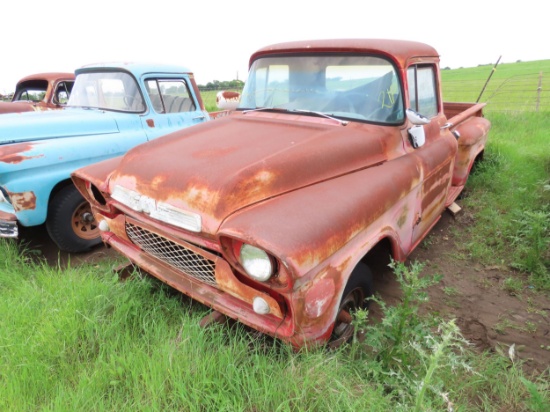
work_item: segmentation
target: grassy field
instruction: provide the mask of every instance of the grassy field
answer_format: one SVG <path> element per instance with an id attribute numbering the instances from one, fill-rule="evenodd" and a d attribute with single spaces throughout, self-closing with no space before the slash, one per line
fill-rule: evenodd
<path id="1" fill-rule="evenodd" d="M 385 308 L 385 323 L 367 327 L 367 339 L 361 344 L 333 352 L 322 350 L 298 353 L 252 334 L 239 327 L 216 326 L 200 329 L 197 322 L 206 312 L 205 308 L 148 279 L 136 279 L 120 282 L 106 264 L 74 268 L 63 271 L 31 263 L 5 241 L 1 244 L 0 299 L 0 411 L 73 411 L 77 410 L 160 411 L 353 411 L 358 410 L 399 411 L 454 410 L 468 411 L 543 410 L 548 404 L 548 376 L 526 377 L 518 365 L 494 355 L 473 355 L 454 323 L 431 317 L 418 317 L 418 307 L 424 299 L 423 289 L 438 280 L 421 276 L 421 265 L 407 269 L 399 264 L 395 268 L 406 297 L 401 305 Z M 364 323 L 359 313 L 357 324 Z M 404 328 L 402 319 L 409 319 Z"/>
<path id="2" fill-rule="evenodd" d="M 421 264 L 393 267 L 405 298 L 397 306 L 383 306 L 384 322 L 369 325 L 361 312 L 355 322 L 367 330 L 365 341 L 337 351 L 318 350 L 300 353 L 240 328 L 218 325 L 202 330 L 197 324 L 208 310 L 149 279 L 136 278 L 122 282 L 112 272 L 113 261 L 80 266 L 63 270 L 30 260 L 13 242 L 0 240 L 0 411 L 73 411 L 77 410 L 138 411 L 444 411 L 550 411 L 550 369 L 538 375 L 527 375 L 519 363 L 494 353 L 473 354 L 453 321 L 444 320 L 435 315 L 419 316 L 419 307 L 425 300 L 425 290 L 439 279 L 423 276 Z M 470 179 L 463 206 L 477 217 L 469 230 L 469 240 L 462 251 L 475 261 L 513 266 L 544 295 L 550 290 L 550 208 L 550 147 L 548 106 L 545 113 L 491 110 L 488 105 L 487 116 L 493 124 L 484 162 L 479 165 Z M 474 101 L 492 67 L 444 71 L 444 82 L 476 81 Z M 536 64 L 520 63 L 509 66 L 514 77 L 540 70 Z M 456 100 L 473 100 L 457 94 Z M 504 64 L 497 73 L 507 70 Z"/>
<path id="3" fill-rule="evenodd" d="M 457 101 L 474 102 L 478 100 L 488 104 L 486 110 L 490 112 L 498 111 L 531 112 L 535 111 L 546 112 L 550 111 L 550 93 L 548 85 L 550 78 L 550 59 L 541 61 L 498 64 L 495 69 L 493 64 L 485 65 L 476 67 L 441 71 L 443 96 L 446 101 Z M 202 91 L 201 94 L 208 111 L 217 111 L 216 102 L 216 91 Z"/>
<path id="4" fill-rule="evenodd" d="M 532 112 L 536 110 L 550 112 L 550 93 L 547 86 L 550 80 L 550 60 L 499 64 L 493 72 L 494 64 L 462 69 L 442 71 L 443 93 L 445 100 L 454 101 L 479 101 L 488 103 L 487 108 L 489 112 L 499 111 Z M 486 83 L 490 76 L 490 82 Z"/>

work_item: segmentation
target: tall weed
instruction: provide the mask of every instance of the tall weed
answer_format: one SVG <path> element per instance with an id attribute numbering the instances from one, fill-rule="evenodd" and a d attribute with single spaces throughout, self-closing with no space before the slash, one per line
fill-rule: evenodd
<path id="1" fill-rule="evenodd" d="M 360 377 L 382 386 L 392 400 L 393 410 L 400 411 L 458 410 L 465 411 L 533 410 L 540 411 L 548 404 L 548 381 L 543 379 L 528 380 L 523 374 L 521 364 L 500 356 L 474 353 L 469 342 L 464 338 L 454 320 L 446 320 L 437 316 L 420 314 L 420 307 L 427 302 L 426 288 L 438 283 L 439 277 L 420 276 L 423 265 L 415 262 L 407 266 L 402 263 L 391 262 L 391 266 L 395 273 L 403 294 L 400 303 L 390 307 L 375 296 L 374 300 L 382 309 L 382 322 L 369 322 L 367 310 L 358 311 L 354 316 L 356 338 L 349 350 L 341 352 Z"/>
<path id="2" fill-rule="evenodd" d="M 419 313 L 421 305 L 429 300 L 425 289 L 440 282 L 440 276 L 420 276 L 423 265 L 414 261 L 410 266 L 392 261 L 390 265 L 395 273 L 402 292 L 401 302 L 393 307 L 376 297 L 372 299 L 381 307 L 383 319 L 380 323 L 372 324 L 368 322 L 368 311 L 360 311 L 354 315 L 356 329 L 364 333 L 364 339 L 353 347 L 351 351 L 354 361 L 361 360 L 357 365 L 366 365 L 361 372 L 384 385 L 396 400 L 397 404 L 404 410 L 422 411 L 452 405 L 446 386 L 446 378 L 450 372 L 459 369 L 463 373 L 473 371 L 466 361 L 465 353 L 469 344 L 462 336 L 454 320 L 446 321 L 434 316 L 422 317 Z"/>

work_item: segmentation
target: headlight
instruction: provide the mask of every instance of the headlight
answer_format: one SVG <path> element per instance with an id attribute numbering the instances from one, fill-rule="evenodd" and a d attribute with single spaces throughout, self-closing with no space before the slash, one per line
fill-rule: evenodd
<path id="1" fill-rule="evenodd" d="M 0 187 L 0 203 L 3 202 L 10 203 L 9 197 L 6 191 L 3 187 Z"/>
<path id="2" fill-rule="evenodd" d="M 247 274 L 256 280 L 263 282 L 269 280 L 273 273 L 273 264 L 271 259 L 265 251 L 247 244 L 243 244 L 240 250 L 240 261 Z"/>

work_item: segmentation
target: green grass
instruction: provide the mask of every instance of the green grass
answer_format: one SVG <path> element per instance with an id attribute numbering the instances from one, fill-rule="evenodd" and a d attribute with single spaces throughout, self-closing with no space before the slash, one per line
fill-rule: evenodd
<path id="1" fill-rule="evenodd" d="M 206 329 L 199 328 L 198 321 L 207 312 L 204 307 L 180 296 L 151 280 L 138 278 L 120 282 L 107 264 L 77 267 L 61 270 L 34 263 L 24 258 L 8 241 L 0 241 L 0 331 L 0 411 L 70 411 L 81 410 L 154 411 L 337 411 L 368 410 L 376 411 L 443 410 L 453 403 L 455 410 L 470 411 L 526 410 L 531 403 L 545 407 L 548 403 L 548 380 L 525 376 L 520 367 L 501 356 L 478 356 L 471 353 L 453 322 L 445 322 L 435 317 L 423 318 L 418 315 L 419 305 L 426 300 L 424 289 L 437 280 L 420 278 L 422 265 L 394 267 L 407 297 L 402 304 L 385 309 L 385 322 L 368 326 L 367 341 L 332 352 L 321 349 L 298 353 L 285 346 L 251 334 L 239 326 L 215 325 Z M 358 326 L 367 325 L 358 319 Z"/>
<path id="2" fill-rule="evenodd" d="M 549 188 L 550 164 L 550 140 L 546 131 L 550 126 L 550 117 L 545 113 L 491 113 L 487 117 L 493 122 L 484 160 L 477 165 L 467 184 L 466 197 L 462 202 L 465 208 L 475 216 L 477 223 L 469 228 L 470 239 L 464 246 L 471 257 L 478 259 L 488 264 L 506 264 L 528 274 L 531 282 L 540 288 L 550 289 L 550 192 Z"/>
<path id="3" fill-rule="evenodd" d="M 210 112 L 218 111 L 219 110 L 216 103 L 216 96 L 218 92 L 217 90 L 211 90 L 207 91 L 201 91 L 201 94 L 203 102 L 207 111 Z"/>
<path id="4" fill-rule="evenodd" d="M 369 325 L 367 312 L 357 315 L 356 324 L 368 330 L 365 341 L 334 352 L 319 350 L 300 353 L 247 332 L 243 327 L 213 326 L 204 330 L 197 326 L 207 309 L 146 278 L 120 282 L 111 270 L 112 262 L 61 269 L 31 262 L 9 240 L 0 240 L 0 411 L 70 411 L 81 410 L 154 411 L 339 411 L 362 410 L 382 411 L 441 410 L 471 411 L 549 411 L 550 369 L 535 376 L 527 376 L 518 362 L 514 362 L 504 353 L 475 353 L 466 345 L 454 323 L 434 316 L 419 316 L 418 309 L 427 296 L 424 289 L 438 280 L 421 277 L 422 265 L 393 266 L 406 298 L 399 305 L 383 308 L 383 322 Z M 524 277 L 541 289 L 549 288 L 550 147 L 547 132 L 550 120 L 542 113 L 524 113 L 509 106 L 509 112 L 490 111 L 486 112 L 493 125 L 483 162 L 478 165 L 468 183 L 462 207 L 475 217 L 459 255 L 487 264 L 511 265 L 519 272 L 504 285 L 509 293 L 520 289 L 517 280 Z M 488 69 L 485 65 L 462 73 L 477 73 L 482 86 Z M 532 72 L 536 67 L 518 63 L 509 69 Z M 443 72 L 446 82 L 462 70 Z M 446 288 L 445 294 L 453 297 L 453 288 Z"/>
<path id="5" fill-rule="evenodd" d="M 487 103 L 486 111 L 517 111 L 521 112 L 532 111 L 550 111 L 550 94 L 547 86 L 550 73 L 550 60 L 499 64 L 493 72 L 494 63 L 476 67 L 441 71 L 443 96 L 445 101 L 457 101 L 476 102 L 481 95 L 480 102 Z M 490 75 L 491 77 L 486 85 Z"/>

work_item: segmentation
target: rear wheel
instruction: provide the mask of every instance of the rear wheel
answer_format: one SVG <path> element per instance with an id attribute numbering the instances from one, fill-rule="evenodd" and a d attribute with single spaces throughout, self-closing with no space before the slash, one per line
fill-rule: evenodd
<path id="1" fill-rule="evenodd" d="M 368 307 L 368 298 L 372 296 L 372 274 L 369 267 L 360 261 L 353 271 L 344 290 L 335 322 L 333 330 L 329 343 L 329 348 L 336 348 L 350 341 L 354 333 L 354 327 L 352 323 L 353 317 L 353 313 L 358 309 L 363 309 Z"/>
<path id="2" fill-rule="evenodd" d="M 83 252 L 100 243 L 101 239 L 98 227 L 91 210 L 90 206 L 74 186 L 70 185 L 63 188 L 54 196 L 50 203 L 48 217 L 46 224 L 47 231 L 52 239 L 61 250 L 69 252 Z"/>

